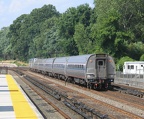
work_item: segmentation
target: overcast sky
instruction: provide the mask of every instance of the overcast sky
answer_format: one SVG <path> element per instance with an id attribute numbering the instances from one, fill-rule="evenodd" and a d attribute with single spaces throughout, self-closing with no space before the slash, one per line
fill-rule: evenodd
<path id="1" fill-rule="evenodd" d="M 33 9 L 37 8 L 41 8 L 43 5 L 47 4 L 51 4 L 55 6 L 57 10 L 61 13 L 65 12 L 69 7 L 76 7 L 82 4 L 88 3 L 89 5 L 89 6 L 93 7 L 94 6 L 93 4 L 94 0 L 0 0 L 0 30 L 2 27 L 6 27 L 13 23 L 14 20 L 18 17 L 23 14 L 29 14 Z"/>

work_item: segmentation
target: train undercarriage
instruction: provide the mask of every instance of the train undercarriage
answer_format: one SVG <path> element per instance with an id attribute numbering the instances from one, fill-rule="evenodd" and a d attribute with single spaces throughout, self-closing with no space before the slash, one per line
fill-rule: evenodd
<path id="1" fill-rule="evenodd" d="M 93 80 L 95 79 L 88 80 L 88 81 L 87 83 L 85 79 L 81 79 L 72 77 L 69 77 L 67 81 L 71 83 L 77 84 L 80 85 L 85 86 L 90 89 L 100 90 L 103 89 L 108 89 L 111 85 L 111 80 L 109 79 L 103 79 Z"/>
<path id="2" fill-rule="evenodd" d="M 84 86 L 90 89 L 101 90 L 107 90 L 111 85 L 112 80 L 110 79 L 91 79 L 87 80 L 87 83 L 85 79 L 82 79 L 68 76 L 67 78 L 65 75 L 55 73 L 54 75 L 52 72 L 43 72 L 39 70 L 29 69 L 32 71 L 43 74 L 44 75 L 51 76 L 49 77 L 54 77 L 58 79 L 63 80 L 66 82 L 67 82 L 80 85 L 83 86 Z"/>

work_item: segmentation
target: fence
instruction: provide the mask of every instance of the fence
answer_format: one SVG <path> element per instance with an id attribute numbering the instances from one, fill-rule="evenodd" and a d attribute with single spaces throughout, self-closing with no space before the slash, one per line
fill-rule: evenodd
<path id="1" fill-rule="evenodd" d="M 117 70 L 115 79 L 114 83 L 119 84 L 123 84 L 138 88 L 144 89 L 144 74 L 140 75 L 141 74 L 123 74 L 122 72 L 118 71 Z"/>

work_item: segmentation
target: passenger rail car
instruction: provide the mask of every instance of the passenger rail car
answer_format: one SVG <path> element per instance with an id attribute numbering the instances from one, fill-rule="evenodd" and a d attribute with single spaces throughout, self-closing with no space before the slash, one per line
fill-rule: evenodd
<path id="1" fill-rule="evenodd" d="M 31 70 L 52 76 L 67 81 L 71 82 L 76 83 L 87 86 L 89 88 L 100 89 L 104 88 L 106 89 L 112 84 L 110 83 L 114 81 L 115 73 L 115 65 L 114 61 L 112 57 L 106 54 L 89 54 L 85 55 L 74 56 L 64 57 L 50 58 L 44 59 L 34 58 L 29 60 L 29 66 Z"/>

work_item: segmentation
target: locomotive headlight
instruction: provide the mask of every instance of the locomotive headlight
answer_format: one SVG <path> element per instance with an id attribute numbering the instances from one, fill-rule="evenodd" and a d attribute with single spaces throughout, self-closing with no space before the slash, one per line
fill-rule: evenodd
<path id="1" fill-rule="evenodd" d="M 87 78 L 94 78 L 94 74 L 87 74 Z"/>

